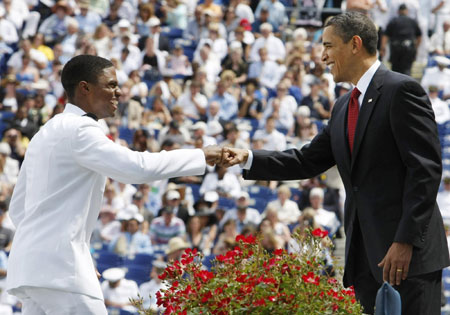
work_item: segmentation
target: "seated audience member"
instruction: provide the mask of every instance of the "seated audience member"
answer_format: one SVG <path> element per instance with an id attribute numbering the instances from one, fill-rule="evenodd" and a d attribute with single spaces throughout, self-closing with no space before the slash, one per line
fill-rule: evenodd
<path id="1" fill-rule="evenodd" d="M 269 116 L 266 121 L 265 128 L 256 130 L 254 137 L 256 139 L 260 139 L 263 141 L 263 145 L 262 149 L 267 150 L 271 150 L 282 151 L 286 149 L 286 139 L 285 135 L 275 129 L 276 124 L 276 120 L 277 120 L 275 116 Z"/>
<path id="2" fill-rule="evenodd" d="M 214 240 L 210 239 L 208 232 L 209 230 L 205 222 L 201 219 L 202 215 L 200 213 L 190 218 L 188 223 L 186 237 L 187 242 L 190 243 L 190 248 L 194 249 L 195 247 L 200 253 L 201 251 L 204 255 L 208 255 L 211 253 L 211 249 L 213 245 Z"/>
<path id="3" fill-rule="evenodd" d="M 224 216 L 220 223 L 221 230 L 224 226 L 225 222 L 232 220 L 236 223 L 236 230 L 238 234 L 241 233 L 244 226 L 252 225 L 256 227 L 260 224 L 261 220 L 261 216 L 257 209 L 249 207 L 250 198 L 248 193 L 242 190 L 236 199 L 236 209 L 233 209 L 226 211 Z"/>
<path id="4" fill-rule="evenodd" d="M 258 83 L 254 80 L 247 80 L 245 88 L 245 93 L 241 98 L 238 105 L 239 106 L 238 117 L 243 118 L 255 119 L 260 120 L 263 114 L 263 105 L 261 100 L 256 97 L 256 92 Z"/>
<path id="5" fill-rule="evenodd" d="M 169 240 L 167 247 L 165 251 L 167 258 L 167 262 L 172 262 L 176 260 L 180 260 L 182 255 L 187 248 L 190 248 L 190 244 L 185 241 L 182 237 L 174 237 Z"/>
<path id="6" fill-rule="evenodd" d="M 184 114 L 189 118 L 197 120 L 205 116 L 208 101 L 205 95 L 200 93 L 201 88 L 201 84 L 197 81 L 193 81 L 190 85 L 188 91 L 182 94 L 176 103 L 183 109 Z"/>
<path id="7" fill-rule="evenodd" d="M 122 309 L 132 312 L 135 312 L 136 310 L 132 305 L 129 298 L 138 299 L 139 290 L 136 282 L 131 280 L 125 279 L 125 271 L 120 268 L 109 268 L 102 273 L 102 277 L 105 279 L 101 285 L 104 297 L 106 308 L 110 307 Z"/>
<path id="8" fill-rule="evenodd" d="M 311 191 L 309 195 L 311 207 L 315 212 L 314 220 L 321 226 L 327 230 L 332 237 L 337 231 L 341 224 L 335 213 L 331 211 L 325 210 L 323 207 L 324 193 L 323 189 L 319 187 L 314 187 Z"/>
<path id="9" fill-rule="evenodd" d="M 226 251 L 230 249 L 230 244 L 234 245 L 235 243 L 236 236 L 239 235 L 236 228 L 236 221 L 233 219 L 229 219 L 223 223 L 223 232 L 219 234 L 218 239 L 214 248 L 213 253 L 213 254 L 217 255 L 226 253 Z M 232 246 L 231 249 L 233 248 Z"/>
<path id="10" fill-rule="evenodd" d="M 259 56 L 258 60 L 252 62 L 249 67 L 248 74 L 248 79 L 257 79 L 259 84 L 264 87 L 270 90 L 274 90 L 279 82 L 283 74 L 282 68 L 274 61 L 269 59 L 267 49 L 266 47 L 263 47 L 258 50 Z"/>
<path id="11" fill-rule="evenodd" d="M 438 86 L 430 85 L 428 89 L 429 94 L 428 92 L 429 97 L 435 116 L 436 123 L 441 124 L 443 124 L 450 120 L 450 111 L 449 104 L 441 99 L 440 97 L 439 99 L 439 91 L 437 87 Z"/>
<path id="12" fill-rule="evenodd" d="M 183 220 L 175 216 L 174 209 L 172 206 L 167 206 L 162 210 L 162 215 L 153 219 L 150 225 L 149 233 L 153 245 L 166 247 L 171 239 L 175 237 L 184 237 L 186 230 Z"/>
<path id="13" fill-rule="evenodd" d="M 163 273 L 167 265 L 164 261 L 158 260 L 154 260 L 152 264 L 152 269 L 150 275 L 151 281 L 140 284 L 139 291 L 140 295 L 143 299 L 143 307 L 155 312 L 163 310 L 157 304 L 156 293 L 159 292 L 163 295 L 164 293 L 160 291 L 168 288 L 165 282 L 157 277 Z"/>
<path id="14" fill-rule="evenodd" d="M 267 216 L 267 209 L 276 209 L 278 216 L 278 218 L 282 223 L 287 224 L 295 223 L 298 219 L 301 213 L 298 207 L 297 203 L 289 199 L 291 197 L 291 193 L 290 188 L 286 185 L 280 185 L 277 190 L 277 199 L 269 202 L 263 215 Z"/>
<path id="15" fill-rule="evenodd" d="M 275 234 L 281 238 L 283 242 L 283 248 L 285 247 L 284 245 L 288 243 L 291 237 L 290 235 L 290 231 L 288 227 L 285 223 L 280 222 L 278 218 L 278 214 L 277 209 L 271 206 L 266 207 L 265 215 L 267 219 L 268 219 Z"/>
<path id="16" fill-rule="evenodd" d="M 308 106 L 311 112 L 310 117 L 320 120 L 329 118 L 331 113 L 330 110 L 330 104 L 328 98 L 320 94 L 320 81 L 321 80 L 317 79 L 310 83 L 311 89 L 310 95 L 305 96 L 302 100 L 302 105 Z"/>
<path id="17" fill-rule="evenodd" d="M 182 219 L 186 225 L 190 217 L 189 211 L 182 203 L 181 197 L 180 193 L 176 190 L 168 190 L 165 195 L 165 201 L 166 206 L 172 207 L 175 215 L 179 218 Z M 162 216 L 164 211 L 165 207 L 159 210 L 158 216 Z"/>
<path id="18" fill-rule="evenodd" d="M 267 219 L 263 219 L 258 227 L 258 233 L 260 233 L 261 237 L 261 245 L 267 252 L 271 253 L 275 250 L 278 249 L 282 249 L 284 244 L 284 240 L 280 237 L 276 235 L 271 225 L 270 221 L 266 218 Z"/>
<path id="19" fill-rule="evenodd" d="M 148 236 L 139 231 L 140 226 L 143 222 L 143 217 L 140 213 L 136 213 L 127 221 L 126 231 L 122 233 L 114 240 L 110 242 L 109 248 L 110 250 L 122 255 L 132 255 L 138 253 L 146 253 L 150 254 L 154 252 L 153 251 L 152 244 Z M 121 248 L 125 243 L 125 251 Z"/>
<path id="20" fill-rule="evenodd" d="M 120 226 L 121 226 L 119 221 L 115 220 L 116 215 L 116 211 L 112 209 L 109 205 L 105 205 L 101 208 L 97 222 L 92 234 L 91 239 L 91 245 L 98 246 L 97 244 L 108 243 L 113 239 L 117 238 L 120 232 Z"/>

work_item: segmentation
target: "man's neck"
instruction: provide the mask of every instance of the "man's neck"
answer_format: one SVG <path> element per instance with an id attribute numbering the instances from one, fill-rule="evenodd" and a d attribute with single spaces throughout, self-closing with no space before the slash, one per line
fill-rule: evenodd
<path id="1" fill-rule="evenodd" d="M 354 72 L 354 74 L 351 80 L 351 83 L 355 85 L 356 87 L 356 85 L 361 78 L 374 63 L 376 62 L 377 58 L 376 56 L 375 56 L 363 59 L 361 63 L 355 63 L 353 74 Z"/>

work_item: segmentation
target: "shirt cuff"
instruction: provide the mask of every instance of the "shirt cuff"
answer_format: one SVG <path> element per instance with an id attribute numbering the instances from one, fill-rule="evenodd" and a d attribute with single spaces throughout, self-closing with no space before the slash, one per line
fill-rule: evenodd
<path id="1" fill-rule="evenodd" d="M 248 156 L 247 160 L 245 164 L 243 163 L 240 164 L 240 167 L 244 169 L 249 170 L 251 168 L 253 160 L 253 155 L 251 150 L 248 150 Z"/>

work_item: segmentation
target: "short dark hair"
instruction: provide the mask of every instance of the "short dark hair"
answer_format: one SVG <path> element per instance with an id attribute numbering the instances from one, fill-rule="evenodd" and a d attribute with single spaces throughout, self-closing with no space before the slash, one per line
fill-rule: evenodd
<path id="1" fill-rule="evenodd" d="M 64 67 L 62 71 L 61 77 L 61 81 L 64 88 L 69 99 L 73 98 L 75 94 L 75 89 L 79 82 L 84 81 L 94 84 L 98 83 L 98 76 L 102 73 L 104 69 L 109 68 L 114 66 L 110 60 L 98 56 L 90 55 L 78 55 L 70 60 Z"/>
<path id="2" fill-rule="evenodd" d="M 346 43 L 355 35 L 359 36 L 362 40 L 363 45 L 369 54 L 374 55 L 376 54 L 378 39 L 378 33 L 376 27 L 372 21 L 365 15 L 359 12 L 352 11 L 337 15 L 331 18 L 326 22 L 325 27 L 333 26 L 335 31 L 340 38 Z"/>

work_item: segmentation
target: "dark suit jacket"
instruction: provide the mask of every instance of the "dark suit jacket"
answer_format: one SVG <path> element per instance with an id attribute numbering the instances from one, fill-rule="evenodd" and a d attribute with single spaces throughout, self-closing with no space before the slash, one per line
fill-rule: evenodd
<path id="1" fill-rule="evenodd" d="M 377 266 L 393 242 L 404 242 L 414 245 L 409 275 L 417 275 L 439 270 L 449 265 L 449 254 L 441 215 L 436 200 L 442 169 L 440 148 L 434 116 L 429 99 L 420 85 L 410 77 L 390 71 L 381 65 L 375 74 L 365 95 L 357 124 L 353 152 L 350 156 L 346 130 L 347 109 L 350 96 L 350 92 L 337 100 L 328 125 L 311 143 L 300 150 L 291 150 L 280 152 L 254 151 L 254 159 L 251 169 L 244 172 L 244 179 L 282 180 L 310 178 L 319 174 L 336 164 L 342 178 L 346 192 L 344 227 L 346 234 L 346 262 L 350 261 L 349 253 L 355 217 L 358 218 L 372 273 L 377 280 L 382 284 L 382 269 Z M 346 263 L 344 281 L 347 286 L 353 284 L 353 264 Z"/>

